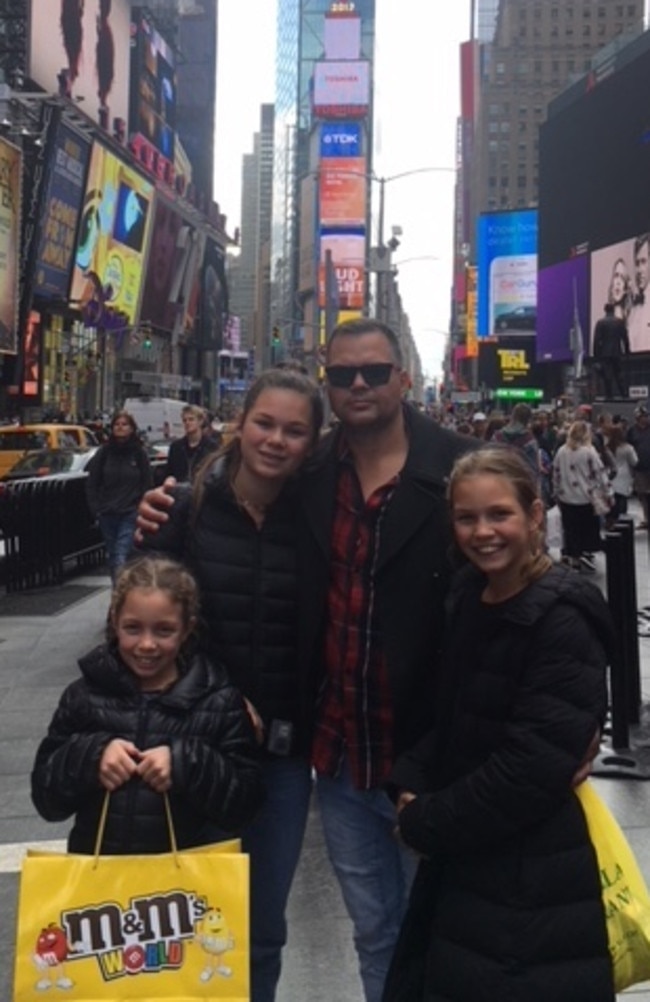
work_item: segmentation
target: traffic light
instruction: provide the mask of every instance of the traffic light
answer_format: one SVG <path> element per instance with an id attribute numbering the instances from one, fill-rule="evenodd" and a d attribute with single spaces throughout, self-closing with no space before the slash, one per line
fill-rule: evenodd
<path id="1" fill-rule="evenodd" d="M 272 345 L 275 347 L 279 347 L 281 340 L 280 335 L 280 331 L 278 326 L 274 326 L 272 330 Z"/>
<path id="2" fill-rule="evenodd" d="M 152 335 L 151 328 L 150 324 L 145 324 L 141 326 L 142 342 L 142 347 L 146 350 L 150 350 L 152 346 Z"/>

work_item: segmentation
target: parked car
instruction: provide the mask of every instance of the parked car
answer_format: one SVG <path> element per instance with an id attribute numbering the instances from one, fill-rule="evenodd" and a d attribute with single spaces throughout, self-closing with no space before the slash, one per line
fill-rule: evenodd
<path id="1" fill-rule="evenodd" d="M 91 446 L 86 448 L 75 448 L 43 449 L 28 453 L 0 478 L 0 493 L 6 484 L 16 481 L 39 478 L 56 479 L 67 478 L 86 473 L 89 462 L 97 451 L 98 446 Z"/>
<path id="2" fill-rule="evenodd" d="M 505 312 L 496 317 L 495 324 L 497 332 L 508 330 L 535 330 L 537 323 L 537 316 L 536 307 L 532 306 L 521 306 L 507 312 Z"/>
<path id="3" fill-rule="evenodd" d="M 46 449 L 70 449 L 97 446 L 97 438 L 86 426 L 67 424 L 44 424 L 14 425 L 0 425 L 0 477 L 10 470 L 25 454 Z"/>

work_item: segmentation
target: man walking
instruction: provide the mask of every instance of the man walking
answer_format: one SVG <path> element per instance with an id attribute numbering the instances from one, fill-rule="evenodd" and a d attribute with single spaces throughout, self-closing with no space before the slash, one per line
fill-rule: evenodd
<path id="1" fill-rule="evenodd" d="M 602 380 L 606 399 L 612 399 L 617 396 L 625 398 L 626 394 L 621 367 L 621 359 L 630 352 L 630 345 L 627 327 L 624 321 L 620 318 L 615 316 L 613 304 L 607 302 L 604 306 L 604 316 L 598 320 L 594 328 L 593 345 L 593 356 L 597 366 L 597 370 Z"/>
<path id="2" fill-rule="evenodd" d="M 189 404 L 182 408 L 181 417 L 185 433 L 182 437 L 171 442 L 169 450 L 165 472 L 165 477 L 173 476 L 178 482 L 186 482 L 191 480 L 194 471 L 205 457 L 219 448 L 221 442 L 215 436 L 210 429 L 206 429 L 206 414 L 203 408 Z"/>

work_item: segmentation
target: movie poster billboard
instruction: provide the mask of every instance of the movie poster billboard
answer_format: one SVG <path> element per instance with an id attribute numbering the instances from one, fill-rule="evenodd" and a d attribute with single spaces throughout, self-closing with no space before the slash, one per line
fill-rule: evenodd
<path id="1" fill-rule="evenodd" d="M 68 291 L 75 247 L 75 237 L 84 189 L 86 172 L 90 150 L 90 143 L 64 123 L 59 123 L 54 140 L 50 172 L 46 187 L 40 236 L 33 277 L 33 293 L 45 299 L 65 299 Z"/>
<path id="2" fill-rule="evenodd" d="M 325 227 L 352 228 L 365 226 L 367 198 L 366 161 L 364 157 L 335 157 L 320 160 L 319 179 L 319 211 L 321 225 Z"/>
<path id="3" fill-rule="evenodd" d="M 365 264 L 366 242 L 365 233 L 332 233 L 322 232 L 320 242 L 319 295 L 319 305 L 322 310 L 326 307 L 325 256 L 327 251 L 330 250 L 338 285 L 339 298 L 338 305 L 339 309 L 362 309 L 364 304 L 365 282 Z"/>
<path id="4" fill-rule="evenodd" d="M 132 324 L 137 318 L 143 267 L 143 257 L 151 221 L 152 183 L 96 142 L 92 150 L 76 247 L 70 295 L 72 299 L 82 304 L 94 296 L 98 280 L 104 291 L 105 303 L 123 314 Z"/>
<path id="5" fill-rule="evenodd" d="M 538 219 L 536 210 L 520 210 L 505 212 L 486 213 L 480 216 L 478 226 L 478 337 L 520 332 L 535 331 L 537 298 L 537 247 Z"/>
<path id="6" fill-rule="evenodd" d="M 590 345 L 592 345 L 593 330 L 598 319 L 604 315 L 604 307 L 607 302 L 614 307 L 614 315 L 625 321 L 628 331 L 631 352 L 650 352 L 650 234 L 644 233 L 596 250 L 591 254 Z"/>
<path id="7" fill-rule="evenodd" d="M 0 353 L 17 353 L 18 278 L 20 239 L 21 198 L 21 154 L 19 150 L 4 139 L 0 139 Z"/>
<path id="8" fill-rule="evenodd" d="M 130 0 L 88 0 L 55 4 L 48 0 L 32 0 L 30 5 L 29 34 L 28 76 L 48 93 L 66 93 L 82 105 L 82 111 L 109 131 L 117 118 L 127 122 L 129 101 L 130 29 Z"/>
<path id="9" fill-rule="evenodd" d="M 189 303 L 202 249 L 199 245 L 197 228 L 183 217 L 173 204 L 158 194 L 155 199 L 153 221 L 140 308 L 140 318 L 165 331 L 179 334 L 185 325 L 185 304 Z"/>

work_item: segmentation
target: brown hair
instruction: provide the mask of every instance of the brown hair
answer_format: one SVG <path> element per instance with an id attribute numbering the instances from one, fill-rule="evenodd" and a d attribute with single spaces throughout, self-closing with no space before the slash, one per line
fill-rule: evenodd
<path id="1" fill-rule="evenodd" d="M 127 410 L 120 410 L 115 412 L 111 418 L 110 425 L 110 429 L 111 433 L 116 422 L 120 419 L 126 419 L 134 435 L 137 435 L 138 431 L 138 426 L 133 416 Z"/>
<path id="2" fill-rule="evenodd" d="M 505 446 L 491 446 L 471 451 L 461 456 L 455 463 L 450 476 L 447 494 L 450 506 L 453 507 L 454 492 L 459 482 L 464 479 L 486 474 L 500 477 L 506 480 L 512 489 L 516 499 L 526 515 L 531 517 L 535 501 L 541 502 L 535 478 L 528 462 L 518 450 Z M 540 527 L 532 544 L 530 560 L 522 570 L 522 580 L 525 585 L 537 580 L 547 572 L 553 563 L 544 546 L 544 529 Z"/>
<path id="3" fill-rule="evenodd" d="M 261 373 L 250 386 L 244 400 L 243 407 L 236 424 L 240 428 L 263 392 L 270 389 L 285 390 L 295 392 L 307 398 L 311 409 L 311 430 L 312 436 L 311 447 L 315 447 L 319 439 L 324 413 L 322 397 L 318 386 L 310 377 L 292 368 L 272 368 Z M 203 499 L 206 479 L 209 475 L 216 459 L 224 456 L 230 475 L 234 477 L 241 459 L 241 449 L 239 436 L 234 435 L 226 445 L 217 452 L 207 456 L 196 469 L 193 481 L 193 492 L 194 512 L 198 511 Z"/>
<path id="4" fill-rule="evenodd" d="M 119 570 L 111 596 L 109 617 L 107 628 L 107 640 L 114 640 L 116 636 L 114 624 L 118 617 L 130 592 L 135 589 L 150 591 L 162 591 L 168 594 L 171 600 L 181 607 L 183 624 L 186 630 L 198 621 L 200 602 L 198 585 L 190 572 L 180 563 L 167 557 L 148 555 L 131 560 Z"/>

